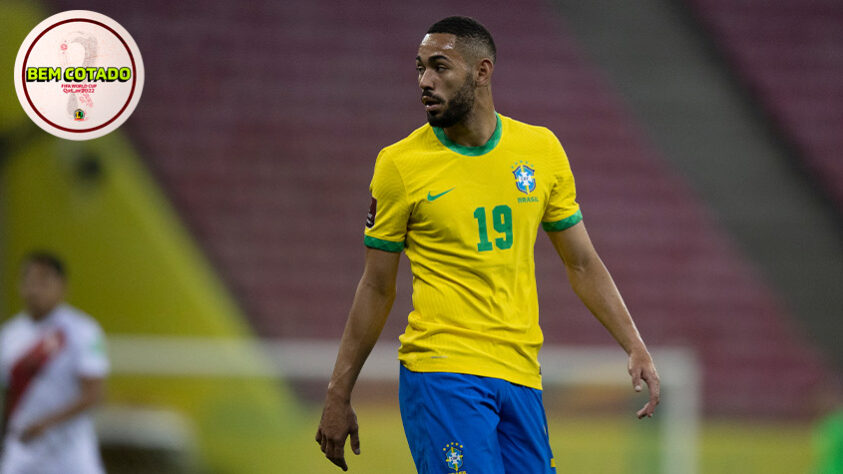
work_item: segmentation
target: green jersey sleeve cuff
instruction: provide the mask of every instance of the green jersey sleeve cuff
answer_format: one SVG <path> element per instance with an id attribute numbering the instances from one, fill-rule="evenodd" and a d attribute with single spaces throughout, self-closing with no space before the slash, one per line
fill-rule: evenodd
<path id="1" fill-rule="evenodd" d="M 567 229 L 571 227 L 580 222 L 583 218 L 581 210 L 577 210 L 574 214 L 566 218 L 559 221 L 553 222 L 542 222 L 542 226 L 544 230 L 548 232 L 553 231 L 562 231 Z"/>
<path id="2" fill-rule="evenodd" d="M 384 240 L 376 238 L 366 235 L 364 238 L 364 245 L 367 247 L 380 250 L 397 253 L 402 251 L 405 245 L 404 242 L 396 242 Z"/>

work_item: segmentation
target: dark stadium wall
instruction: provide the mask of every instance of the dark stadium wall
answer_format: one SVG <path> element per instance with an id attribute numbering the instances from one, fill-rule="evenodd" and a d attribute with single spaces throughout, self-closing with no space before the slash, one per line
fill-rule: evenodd
<path id="1" fill-rule="evenodd" d="M 767 72 L 762 70 L 746 70 L 748 66 L 725 60 L 728 52 L 704 20 L 707 2 L 700 0 L 647 0 L 635 2 L 552 0 L 579 42 L 627 103 L 631 114 L 639 121 L 647 137 L 664 152 L 664 159 L 686 179 L 696 195 L 712 212 L 717 225 L 725 231 L 791 315 L 798 334 L 819 347 L 838 371 L 843 367 L 843 349 L 839 342 L 843 320 L 831 316 L 835 308 L 843 308 L 843 294 L 836 289 L 843 278 L 843 255 L 839 218 L 821 195 L 819 183 L 807 177 L 794 163 L 800 161 L 796 149 L 788 145 L 788 132 L 765 113 L 740 74 Z M 747 34 L 764 21 L 783 36 L 793 24 L 775 23 L 776 15 L 786 15 L 787 1 L 773 5 L 710 1 L 726 12 L 724 23 Z M 801 71 L 806 74 L 802 83 L 810 83 L 807 70 L 792 67 L 783 62 L 779 67 L 788 68 L 792 78 Z M 740 12 L 752 16 L 751 21 L 739 21 Z M 784 40 L 770 36 L 768 44 L 777 45 Z M 787 45 L 790 55 L 799 46 Z M 766 10 L 764 18 L 751 15 Z"/>

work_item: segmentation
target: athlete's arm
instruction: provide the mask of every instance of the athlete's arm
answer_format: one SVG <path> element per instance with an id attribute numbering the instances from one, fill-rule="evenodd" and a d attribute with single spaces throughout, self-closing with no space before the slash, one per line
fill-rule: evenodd
<path id="1" fill-rule="evenodd" d="M 629 356 L 628 368 L 635 391 L 640 391 L 642 380 L 647 383 L 649 394 L 649 401 L 637 414 L 638 418 L 651 417 L 659 400 L 660 385 L 659 378 L 652 359 L 615 284 L 592 244 L 582 221 L 566 230 L 547 233 L 557 252 L 563 261 L 571 284 L 575 292 L 592 313 L 611 334 Z"/>
<path id="2" fill-rule="evenodd" d="M 344 456 L 345 439 L 350 435 L 351 448 L 355 454 L 359 454 L 360 450 L 356 415 L 350 404 L 351 392 L 364 363 L 376 342 L 384 326 L 395 297 L 395 283 L 400 253 L 390 252 L 367 248 L 365 268 L 357 288 L 342 338 L 330 383 L 329 383 L 323 412 L 316 438 L 327 458 L 346 472 L 347 466 Z"/>
<path id="3" fill-rule="evenodd" d="M 104 397 L 104 379 L 100 378 L 79 377 L 80 394 L 76 399 L 64 408 L 34 423 L 25 429 L 20 436 L 21 441 L 27 442 L 40 436 L 51 427 L 62 423 L 82 413 L 100 403 Z"/>

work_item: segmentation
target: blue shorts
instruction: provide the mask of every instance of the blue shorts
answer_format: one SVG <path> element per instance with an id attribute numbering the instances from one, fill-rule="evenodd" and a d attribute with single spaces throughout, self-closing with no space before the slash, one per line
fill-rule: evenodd
<path id="1" fill-rule="evenodd" d="M 399 386 L 400 409 L 405 432 L 418 474 L 555 474 L 541 390 L 514 384 L 501 379 L 446 372 L 423 373 L 410 371 L 401 365 Z"/>

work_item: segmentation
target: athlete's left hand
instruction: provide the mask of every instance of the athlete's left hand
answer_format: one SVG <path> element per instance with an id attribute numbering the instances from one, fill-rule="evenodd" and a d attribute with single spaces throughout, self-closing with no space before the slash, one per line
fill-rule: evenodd
<path id="1" fill-rule="evenodd" d="M 22 432 L 20 436 L 20 440 L 24 443 L 28 443 L 28 442 L 41 436 L 46 430 L 48 426 L 45 422 L 37 422 L 27 428 Z"/>
<path id="2" fill-rule="evenodd" d="M 642 389 L 642 381 L 647 383 L 649 394 L 649 399 L 646 405 L 636 413 L 639 420 L 645 417 L 652 417 L 656 407 L 659 403 L 660 395 L 660 380 L 651 356 L 646 350 L 638 350 L 630 353 L 628 366 L 628 370 L 631 377 L 634 390 L 639 393 Z"/>

